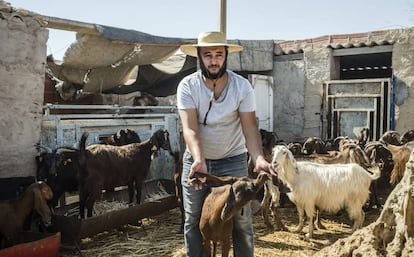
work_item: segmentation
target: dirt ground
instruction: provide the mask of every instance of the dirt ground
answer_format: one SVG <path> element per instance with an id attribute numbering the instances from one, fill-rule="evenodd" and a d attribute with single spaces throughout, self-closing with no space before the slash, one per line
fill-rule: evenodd
<path id="1" fill-rule="evenodd" d="M 180 213 L 178 208 L 176 208 L 157 216 L 141 220 L 143 225 L 138 227 L 129 225 L 117 230 L 104 232 L 93 237 L 83 239 L 79 246 L 79 250 L 62 248 L 60 252 L 60 257 L 65 257 L 82 256 L 86 257 L 129 256 L 161 256 L 180 257 L 185 256 L 183 238 L 183 234 L 178 233 L 180 221 Z M 307 225 L 301 233 L 293 233 L 298 223 L 297 213 L 295 207 L 289 205 L 279 210 L 282 221 L 290 231 L 277 231 L 267 228 L 264 224 L 262 217 L 259 215 L 254 215 L 255 247 L 255 256 L 262 257 L 300 257 L 311 256 L 323 248 L 332 244 L 337 240 L 351 235 L 351 224 L 345 212 L 341 212 L 333 215 L 322 213 L 322 222 L 326 227 L 326 229 L 314 231 L 314 238 L 310 240 L 306 240 L 304 235 L 307 231 Z M 364 225 L 365 226 L 376 220 L 381 212 L 381 208 L 376 208 L 365 212 L 366 215 Z M 390 190 L 384 190 L 380 195 L 379 200 L 383 205 Z M 234 256 L 231 251 L 230 256 Z"/>

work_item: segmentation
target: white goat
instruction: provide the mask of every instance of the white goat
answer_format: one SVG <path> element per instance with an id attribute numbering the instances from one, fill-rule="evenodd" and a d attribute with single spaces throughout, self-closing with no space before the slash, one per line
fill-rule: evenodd
<path id="1" fill-rule="evenodd" d="M 272 165 L 278 174 L 280 180 L 286 184 L 292 191 L 286 194 L 292 202 L 296 205 L 299 217 L 299 225 L 296 232 L 302 231 L 304 224 L 303 220 L 305 211 L 309 219 L 309 238 L 313 237 L 315 209 L 335 213 L 344 207 L 347 211 L 350 219 L 354 220 L 353 231 L 362 227 L 364 219 L 364 213 L 362 208 L 368 199 L 369 195 L 369 189 L 371 181 L 380 178 L 380 168 L 376 166 L 366 170 L 357 164 L 353 163 L 347 164 L 321 164 L 303 161 L 297 162 L 286 146 L 278 145 L 273 148 L 273 154 Z"/>

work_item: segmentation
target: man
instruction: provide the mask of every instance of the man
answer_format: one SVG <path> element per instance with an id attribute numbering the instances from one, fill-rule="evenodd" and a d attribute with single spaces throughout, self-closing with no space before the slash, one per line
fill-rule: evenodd
<path id="1" fill-rule="evenodd" d="M 177 101 L 186 147 L 183 158 L 183 172 L 182 176 L 183 194 L 183 201 L 185 212 L 184 237 L 187 256 L 202 257 L 202 239 L 199 229 L 199 223 L 203 202 L 209 190 L 197 184 L 189 185 L 187 181 L 197 172 L 210 173 L 217 176 L 232 176 L 239 177 L 248 175 L 247 164 L 247 150 L 255 163 L 255 169 L 274 173 L 269 164 L 264 158 L 262 150 L 260 134 L 257 126 L 255 110 L 255 98 L 253 89 L 248 80 L 227 69 L 227 59 L 228 53 L 241 51 L 242 47 L 238 45 L 228 44 L 224 34 L 220 32 L 206 32 L 199 35 L 197 44 L 181 46 L 181 51 L 191 56 L 198 57 L 200 70 L 184 78 L 180 83 L 177 90 Z M 248 205 L 243 211 L 243 215 L 237 214 L 234 219 L 233 242 L 234 257 L 244 257 L 253 256 L 254 241 L 251 210 Z"/>

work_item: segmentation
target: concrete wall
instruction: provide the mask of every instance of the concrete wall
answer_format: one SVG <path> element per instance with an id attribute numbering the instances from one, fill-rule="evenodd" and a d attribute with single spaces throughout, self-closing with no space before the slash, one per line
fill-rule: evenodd
<path id="1" fill-rule="evenodd" d="M 310 136 L 322 136 L 321 109 L 323 101 L 323 82 L 338 78 L 337 64 L 333 56 L 333 50 L 316 39 L 314 45 L 309 39 L 290 43 L 289 47 L 294 50 L 302 49 L 304 57 L 300 60 L 289 60 L 288 55 L 283 58 L 275 58 L 273 71 L 274 83 L 274 129 L 281 139 L 288 141 L 300 141 Z M 408 130 L 414 129 L 414 83 L 414 28 L 406 29 L 390 30 L 380 39 L 376 38 L 376 42 L 386 41 L 393 42 L 392 65 L 393 73 L 396 77 L 395 94 L 396 103 L 395 130 L 402 134 Z M 275 52 L 280 51 L 276 43 Z"/>
<path id="2" fill-rule="evenodd" d="M 304 46 L 303 60 L 275 61 L 273 70 L 275 98 L 274 101 L 274 129 L 280 139 L 287 141 L 302 141 L 309 136 L 321 136 L 321 108 L 323 89 L 323 81 L 329 80 L 330 76 L 330 67 L 331 59 L 329 58 L 331 50 L 327 48 L 312 49 L 312 47 Z"/>
<path id="3" fill-rule="evenodd" d="M 46 56 L 46 44 L 49 32 L 36 20 L 28 14 L 16 12 L 6 6 L 1 6 L 0 11 L 0 81 L 0 124 L 0 178 L 35 176 L 35 160 L 36 151 L 34 144 L 38 142 L 40 137 L 40 128 L 42 113 L 43 94 Z"/>
<path id="4" fill-rule="evenodd" d="M 304 60 L 294 60 L 290 61 L 278 61 L 274 62 L 273 76 L 274 80 L 274 130 L 280 139 L 292 141 L 300 140 L 303 136 L 305 128 L 305 119 L 304 115 L 305 103 L 305 89 L 306 77 L 304 64 Z"/>
<path id="5" fill-rule="evenodd" d="M 393 72 L 396 77 L 395 95 L 396 103 L 396 115 L 395 130 L 401 133 L 414 128 L 414 50 L 414 28 L 406 30 L 398 30 L 393 32 L 391 36 L 397 40 L 396 44 L 394 44 L 393 51 L 392 62 Z"/>

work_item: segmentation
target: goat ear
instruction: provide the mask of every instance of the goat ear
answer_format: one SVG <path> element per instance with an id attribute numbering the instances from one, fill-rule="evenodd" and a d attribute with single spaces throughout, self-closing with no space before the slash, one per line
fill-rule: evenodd
<path id="1" fill-rule="evenodd" d="M 232 218 L 234 214 L 232 210 L 233 210 L 233 206 L 235 201 L 235 196 L 232 187 L 229 187 L 229 190 L 228 197 L 224 206 L 221 213 L 221 218 L 224 222 Z"/>
<path id="2" fill-rule="evenodd" d="M 227 176 L 225 177 L 220 177 L 216 176 L 206 173 L 196 172 L 194 176 L 196 178 L 203 184 L 207 186 L 214 187 L 222 186 L 227 184 L 231 184 L 235 182 L 236 180 L 236 178 Z"/>
<path id="3" fill-rule="evenodd" d="M 151 142 L 153 146 L 151 150 L 154 150 L 155 151 L 159 149 L 160 145 L 160 143 L 158 139 L 155 134 L 150 138 L 150 142 Z"/>
<path id="4" fill-rule="evenodd" d="M 272 179 L 270 174 L 267 173 L 263 171 L 261 172 L 260 172 L 256 179 L 256 184 L 255 182 L 257 189 L 257 191 L 259 191 L 266 181 L 270 180 Z"/>

